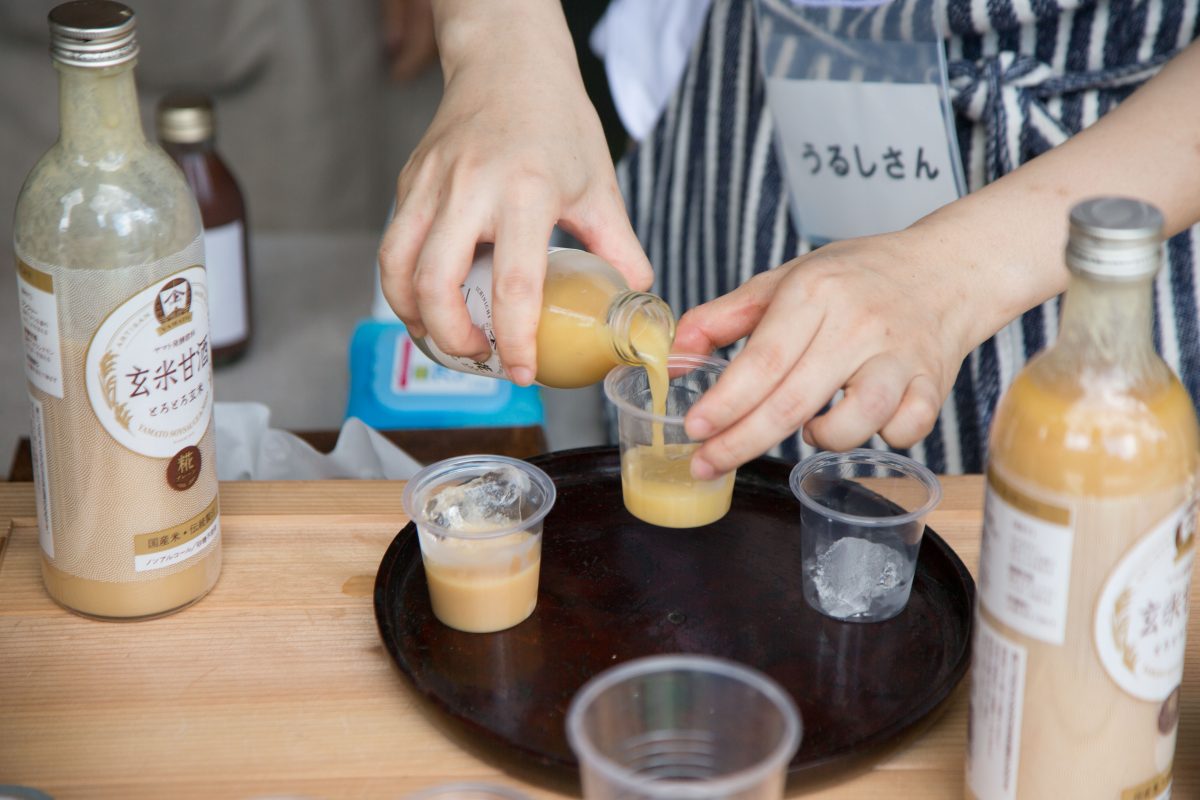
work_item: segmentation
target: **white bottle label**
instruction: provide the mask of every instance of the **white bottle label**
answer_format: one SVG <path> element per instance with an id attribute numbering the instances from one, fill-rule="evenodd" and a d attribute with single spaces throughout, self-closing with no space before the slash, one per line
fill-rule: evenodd
<path id="1" fill-rule="evenodd" d="M 103 321 L 88 346 L 85 368 L 86 385 L 91 405 L 102 425 L 115 440 L 133 452 L 156 458 L 170 458 L 187 446 L 197 444 L 207 430 L 212 408 L 212 373 L 208 323 L 209 305 L 204 268 L 194 265 L 150 285 L 121 304 Z"/>
<path id="2" fill-rule="evenodd" d="M 442 366 L 425 356 L 406 334 L 397 338 L 395 352 L 389 385 L 392 391 L 398 394 L 484 397 L 497 395 L 501 390 L 500 384 Z"/>
<path id="3" fill-rule="evenodd" d="M 491 249 L 487 248 L 477 257 L 463 282 L 461 289 L 471 322 L 483 332 L 490 345 L 490 354 L 484 361 L 475 361 L 470 358 L 450 355 L 441 350 L 430 336 L 421 340 L 435 361 L 449 368 L 463 372 L 502 378 L 507 377 L 500 362 L 493 328 L 492 283 L 493 262 Z"/>
<path id="4" fill-rule="evenodd" d="M 968 785 L 979 800 L 1015 800 L 1017 790 L 1027 653 L 1026 648 L 1009 640 L 989 625 L 977 608 L 975 615 L 976 630 L 973 653 L 971 691 L 969 709 L 966 768 Z"/>
<path id="5" fill-rule="evenodd" d="M 45 434 L 45 418 L 43 404 L 30 393 L 31 421 L 31 453 L 35 479 L 35 500 L 40 546 L 48 558 L 53 559 L 55 555 L 49 491 L 50 484 L 47 469 Z"/>
<path id="6" fill-rule="evenodd" d="M 1169 515 L 1136 543 L 1116 565 L 1104 586 L 1096 610 L 1094 636 L 1101 662 L 1117 685 L 1134 697 L 1151 702 L 1162 702 L 1180 685 L 1183 671 L 1189 607 L 1190 581 L 1196 546 L 1196 507 L 1188 503 Z"/>
<path id="7" fill-rule="evenodd" d="M 1073 541 L 1069 510 L 1027 497 L 998 476 L 993 468 L 988 474 L 979 574 L 979 596 L 985 608 L 1002 623 L 1027 636 L 1052 644 L 1063 644 L 1066 631 Z"/>
<path id="8" fill-rule="evenodd" d="M 17 258 L 18 300 L 22 325 L 25 356 L 25 372 L 31 384 L 42 391 L 59 399 L 63 398 L 63 377 L 58 312 L 52 275 L 34 268 Z"/>
<path id="9" fill-rule="evenodd" d="M 249 331 L 249 312 L 245 272 L 244 226 L 240 220 L 204 231 L 205 260 L 211 301 L 209 305 L 211 338 L 213 348 L 237 343 L 245 339 Z"/>
<path id="10" fill-rule="evenodd" d="M 493 331 L 492 283 L 493 269 L 493 255 L 491 247 L 483 247 L 479 252 L 461 287 L 467 309 L 472 323 L 482 331 L 490 345 L 490 354 L 485 360 L 479 361 L 447 354 L 438 347 L 431 337 L 424 337 L 421 341 L 435 361 L 450 369 L 492 377 L 507 378 L 498 354 L 496 338 Z M 567 248 L 550 247 L 547 252 L 551 254 Z"/>

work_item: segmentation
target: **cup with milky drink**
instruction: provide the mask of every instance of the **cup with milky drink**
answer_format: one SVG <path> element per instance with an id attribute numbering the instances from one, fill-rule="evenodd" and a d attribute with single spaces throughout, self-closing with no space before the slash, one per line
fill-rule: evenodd
<path id="1" fill-rule="evenodd" d="M 627 510 L 639 519 L 661 527 L 690 528 L 709 524 L 722 518 L 730 509 L 735 471 L 710 480 L 697 480 L 692 477 L 690 467 L 691 457 L 701 444 L 688 436 L 684 428 L 684 416 L 700 397 L 715 384 L 729 362 L 710 356 L 673 354 L 659 364 L 648 362 L 641 366 L 623 366 L 611 371 L 604 382 L 605 394 L 617 409 L 623 498 Z"/>
<path id="2" fill-rule="evenodd" d="M 471 455 L 444 460 L 425 467 L 407 483 L 403 496 L 404 510 L 415 523 L 434 614 L 445 625 L 466 632 L 492 632 L 518 625 L 532 613 L 536 604 L 540 568 L 543 521 L 555 502 L 555 484 L 542 470 L 524 461 L 497 455 Z"/>

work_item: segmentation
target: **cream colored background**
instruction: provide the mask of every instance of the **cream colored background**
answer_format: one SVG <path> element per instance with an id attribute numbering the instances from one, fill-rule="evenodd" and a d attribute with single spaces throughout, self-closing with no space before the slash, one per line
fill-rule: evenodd
<path id="1" fill-rule="evenodd" d="M 348 343 L 356 321 L 368 315 L 373 287 L 374 252 L 401 167 L 432 117 L 442 88 L 436 67 L 403 86 L 387 79 L 377 0 L 129 0 L 137 13 L 141 51 L 137 72 L 143 124 L 152 134 L 154 106 L 165 91 L 182 87 L 206 90 L 217 104 L 218 148 L 240 181 L 250 214 L 256 330 L 252 350 L 242 362 L 216 372 L 217 400 L 261 400 L 273 409 L 273 425 L 294 429 L 337 428 L 345 411 Z M 0 479 L 5 475 L 15 442 L 29 429 L 11 244 L 12 210 L 25 175 L 58 132 L 57 77 L 49 59 L 46 14 L 56 3 L 49 0 L 0 0 L 0 271 Z M 597 393 L 548 393 L 548 433 L 553 447 L 568 447 L 600 440 Z"/>

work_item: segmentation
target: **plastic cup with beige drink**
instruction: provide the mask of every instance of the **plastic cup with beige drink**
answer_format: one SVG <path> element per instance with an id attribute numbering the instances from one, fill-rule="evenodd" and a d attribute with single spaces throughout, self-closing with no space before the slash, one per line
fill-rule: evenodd
<path id="1" fill-rule="evenodd" d="M 406 486 L 403 497 L 404 510 L 415 523 L 434 615 L 447 626 L 466 632 L 491 632 L 513 627 L 529 617 L 536 605 L 540 569 L 543 520 L 554 504 L 556 493 L 553 482 L 542 470 L 523 461 L 502 456 L 476 455 L 448 459 L 428 466 L 415 475 Z"/>
<path id="2" fill-rule="evenodd" d="M 676 354 L 666 358 L 665 370 L 652 365 L 619 367 L 608 374 L 604 384 L 605 394 L 617 409 L 623 498 L 627 510 L 639 519 L 661 527 L 688 528 L 709 524 L 722 518 L 730 509 L 735 473 L 731 472 L 710 480 L 695 480 L 690 469 L 691 456 L 701 444 L 688 436 L 684 429 L 684 416 L 699 398 L 715 384 L 729 362 L 710 356 Z"/>

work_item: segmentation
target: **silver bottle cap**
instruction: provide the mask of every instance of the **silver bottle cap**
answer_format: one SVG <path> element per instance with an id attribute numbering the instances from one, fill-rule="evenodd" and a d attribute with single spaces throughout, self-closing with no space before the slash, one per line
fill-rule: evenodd
<path id="1" fill-rule="evenodd" d="M 133 11 L 123 4 L 112 0 L 74 0 L 54 7 L 48 17 L 51 36 L 51 56 L 57 62 L 68 66 L 98 68 L 118 65 L 134 59 L 138 52 Z"/>
<path id="2" fill-rule="evenodd" d="M 1066 252 L 1066 264 L 1071 271 L 1099 279 L 1128 280 L 1152 276 L 1160 267 L 1164 216 L 1155 206 L 1139 200 L 1123 197 L 1099 197 L 1080 202 L 1071 210 L 1069 236 Z"/>

